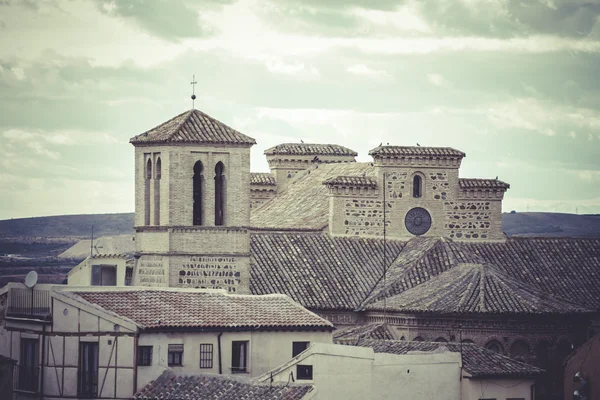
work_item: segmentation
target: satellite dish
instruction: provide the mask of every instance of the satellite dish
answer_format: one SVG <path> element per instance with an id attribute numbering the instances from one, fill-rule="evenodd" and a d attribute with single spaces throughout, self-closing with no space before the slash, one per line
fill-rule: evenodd
<path id="1" fill-rule="evenodd" d="M 29 288 L 33 288 L 36 284 L 38 280 L 38 275 L 36 271 L 30 271 L 26 276 L 25 281 L 25 285 Z"/>

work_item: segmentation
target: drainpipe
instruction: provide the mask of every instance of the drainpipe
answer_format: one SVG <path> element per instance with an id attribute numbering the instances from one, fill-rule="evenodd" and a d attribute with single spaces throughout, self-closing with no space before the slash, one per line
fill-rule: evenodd
<path id="1" fill-rule="evenodd" d="M 134 396 L 136 392 L 137 394 L 138 382 L 138 350 L 139 352 L 138 346 L 140 333 L 137 331 L 134 336 L 134 360 L 133 358 L 134 366 L 133 391 Z"/>
<path id="2" fill-rule="evenodd" d="M 40 386 L 40 400 L 43 400 L 44 396 L 44 366 L 45 344 L 45 336 L 46 326 L 45 324 L 41 327 L 43 328 L 42 333 L 42 347 L 41 364 L 40 381 L 41 379 Z"/>
<path id="3" fill-rule="evenodd" d="M 221 345 L 221 337 L 223 333 L 224 332 L 220 332 L 218 335 L 218 352 L 219 370 L 219 374 L 222 374 L 222 364 Z"/>

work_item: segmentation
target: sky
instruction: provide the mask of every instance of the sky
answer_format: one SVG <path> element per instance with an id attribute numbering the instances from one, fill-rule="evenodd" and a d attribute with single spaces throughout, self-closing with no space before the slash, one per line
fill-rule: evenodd
<path id="1" fill-rule="evenodd" d="M 129 139 L 191 108 L 192 74 L 197 82 L 195 107 L 258 141 L 252 149 L 252 171 L 268 172 L 263 150 L 283 142 L 336 143 L 359 152 L 358 161 L 370 161 L 368 151 L 382 142 L 397 145 L 450 146 L 467 153 L 460 170 L 460 177 L 498 178 L 512 185 L 504 199 L 503 210 L 600 213 L 600 0 L 201 0 L 0 0 L 0 219 L 49 215 L 134 212 L 133 149 Z"/>

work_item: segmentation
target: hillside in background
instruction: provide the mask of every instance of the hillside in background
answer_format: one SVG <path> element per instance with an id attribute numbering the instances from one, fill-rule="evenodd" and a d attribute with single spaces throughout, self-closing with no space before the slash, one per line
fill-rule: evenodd
<path id="1" fill-rule="evenodd" d="M 5 220 L 0 220 L 0 237 L 5 236 L 61 237 L 91 237 L 92 224 L 94 227 L 94 236 L 118 235 L 123 234 L 133 234 L 134 217 L 134 213 L 120 213 L 118 214 L 90 214 L 24 218 Z"/>
<path id="2" fill-rule="evenodd" d="M 532 236 L 555 237 L 581 237 L 596 238 L 600 237 L 600 215 L 583 215 L 555 213 L 528 212 L 530 213 L 503 213 L 503 231 L 509 236 Z"/>

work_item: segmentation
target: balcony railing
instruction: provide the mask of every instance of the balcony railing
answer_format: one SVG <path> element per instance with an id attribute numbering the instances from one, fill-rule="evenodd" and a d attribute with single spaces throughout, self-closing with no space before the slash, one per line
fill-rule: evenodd
<path id="1" fill-rule="evenodd" d="M 11 288 L 8 297 L 7 312 L 7 316 L 14 317 L 49 319 L 51 315 L 51 298 L 49 290 L 24 289 L 20 288 Z"/>
<path id="2" fill-rule="evenodd" d="M 36 366 L 16 365 L 14 367 L 14 389 L 16 390 L 37 393 L 39 389 L 39 372 L 40 368 Z"/>

